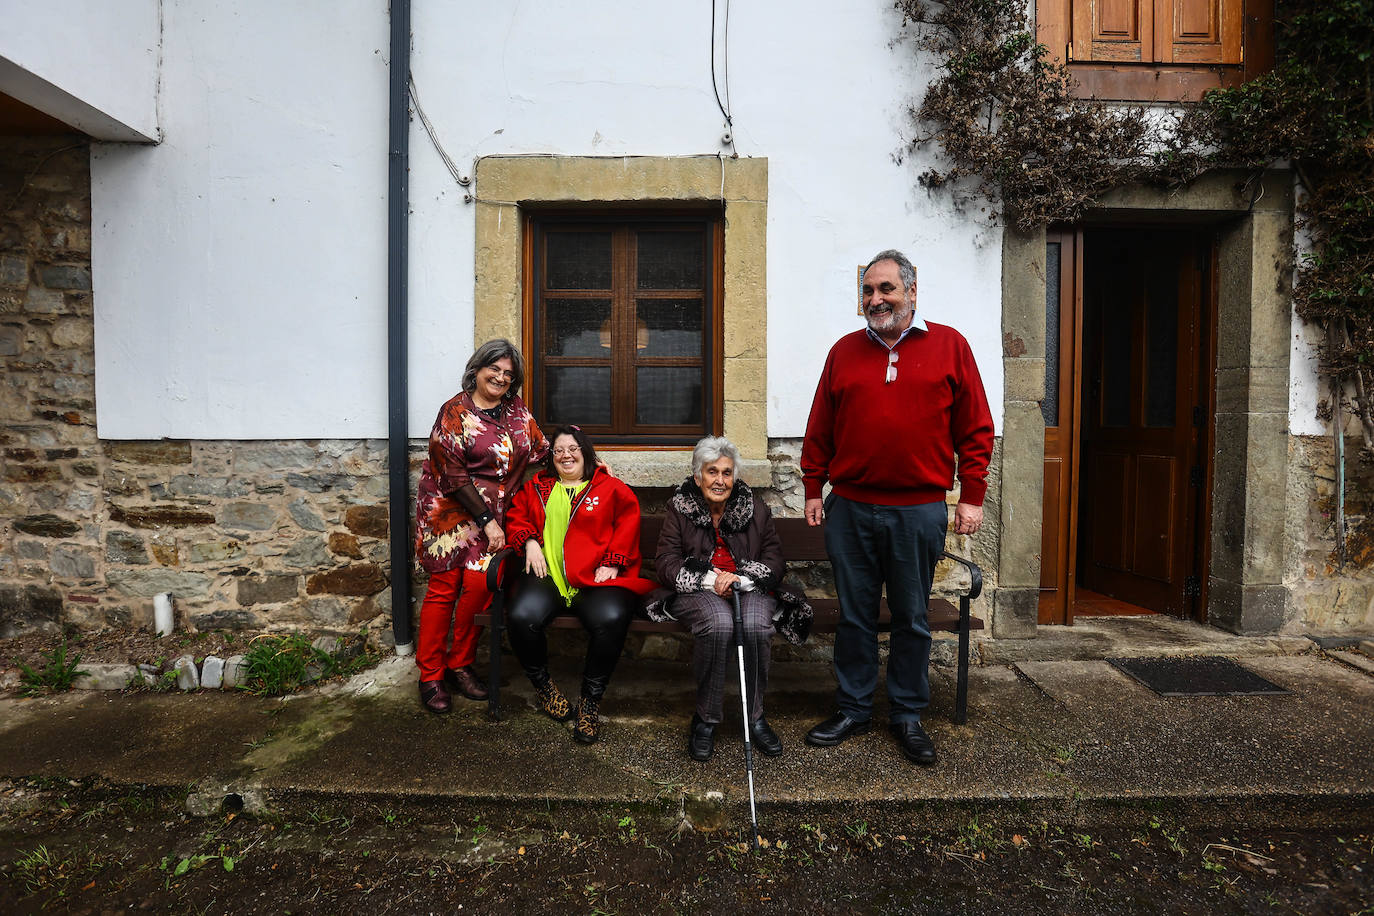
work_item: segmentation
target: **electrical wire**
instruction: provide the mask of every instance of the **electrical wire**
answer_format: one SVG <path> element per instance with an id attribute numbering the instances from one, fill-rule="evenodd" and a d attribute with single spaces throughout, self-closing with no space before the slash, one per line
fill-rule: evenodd
<path id="1" fill-rule="evenodd" d="M 718 108 L 724 117 L 726 131 L 721 141 L 730 147 L 733 157 L 738 158 L 738 152 L 735 145 L 730 100 L 728 66 L 728 37 L 730 0 L 726 0 L 722 39 L 723 49 L 723 66 L 724 100 L 722 101 L 720 87 L 717 81 L 716 52 L 716 0 L 711 0 L 711 40 L 710 57 L 712 86 Z"/>
<path id="2" fill-rule="evenodd" d="M 408 89 L 415 111 L 431 142 L 445 166 L 457 184 L 466 189 L 471 186 L 471 179 L 463 176 L 439 140 L 432 124 L 422 108 L 413 74 L 409 74 Z M 471 193 L 467 191 L 464 196 L 464 201 L 470 203 L 473 199 Z"/>

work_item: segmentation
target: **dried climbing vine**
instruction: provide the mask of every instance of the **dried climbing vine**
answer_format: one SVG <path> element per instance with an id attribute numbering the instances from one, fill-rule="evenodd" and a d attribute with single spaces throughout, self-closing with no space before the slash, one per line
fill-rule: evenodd
<path id="1" fill-rule="evenodd" d="M 911 147 L 937 144 L 945 164 L 919 176 L 922 186 L 972 188 L 1011 224 L 1024 231 L 1056 221 L 1074 222 L 1107 190 L 1136 180 L 1182 185 L 1215 168 L 1265 169 L 1287 164 L 1296 171 L 1303 189 L 1299 214 L 1311 246 L 1299 265 L 1293 294 L 1298 315 L 1324 329 L 1319 369 L 1344 395 L 1341 405 L 1359 417 L 1366 460 L 1374 460 L 1374 165 L 1374 0 L 1276 0 L 1276 66 L 1271 72 L 1234 89 L 1214 90 L 1174 115 L 1074 98 L 1069 71 L 1036 42 L 1025 0 L 897 0 L 896 6 L 915 32 L 920 49 L 934 55 L 940 72 L 910 115 L 922 131 Z"/>

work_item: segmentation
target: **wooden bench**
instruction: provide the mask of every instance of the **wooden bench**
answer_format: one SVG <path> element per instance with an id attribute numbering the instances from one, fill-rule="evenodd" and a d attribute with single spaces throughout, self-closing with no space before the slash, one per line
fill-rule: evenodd
<path id="1" fill-rule="evenodd" d="M 967 559 L 945 552 L 944 558 L 965 567 L 970 575 L 970 585 L 958 597 L 958 607 L 945 598 L 932 598 L 927 612 L 930 631 L 958 632 L 958 670 L 954 722 L 962 725 L 967 719 L 967 689 L 970 630 L 984 628 L 983 620 L 970 615 L 970 602 L 982 592 L 981 568 Z M 522 561 L 512 549 L 506 548 L 496 554 L 487 569 L 487 585 L 493 596 L 488 613 L 476 615 L 475 624 L 488 628 L 490 637 L 489 716 L 496 721 L 502 716 L 499 705 L 502 645 L 506 591 Z M 774 518 L 787 563 L 827 561 L 822 528 L 808 526 L 803 518 Z M 807 598 L 815 613 L 812 633 L 834 633 L 840 616 L 838 598 Z M 641 552 L 649 564 L 655 555 L 663 517 L 646 515 L 641 517 Z M 631 632 L 689 632 L 687 627 L 676 621 L 659 623 L 637 616 L 630 625 Z M 574 615 L 557 615 L 548 625 L 553 628 L 577 628 L 582 625 Z M 879 631 L 890 631 L 890 612 L 885 597 L 880 608 Z"/>

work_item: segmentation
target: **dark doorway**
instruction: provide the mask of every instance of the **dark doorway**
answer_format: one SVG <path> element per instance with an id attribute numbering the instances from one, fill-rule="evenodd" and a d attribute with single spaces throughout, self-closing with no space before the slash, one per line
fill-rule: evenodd
<path id="1" fill-rule="evenodd" d="M 1211 449 L 1215 296 L 1214 245 L 1210 232 L 1189 226 L 1143 228 L 1066 229 L 1047 233 L 1045 443 L 1040 624 L 1072 623 L 1075 616 L 1155 612 L 1202 619 L 1210 473 L 1205 460 Z"/>
<path id="2" fill-rule="evenodd" d="M 1185 228 L 1087 231 L 1083 238 L 1081 465 L 1078 481 L 1077 582 L 1086 589 L 1141 608 L 1180 617 L 1195 617 L 1203 582 L 1200 527 L 1208 485 L 1205 448 L 1210 418 L 1211 360 L 1212 243 L 1208 234 Z"/>

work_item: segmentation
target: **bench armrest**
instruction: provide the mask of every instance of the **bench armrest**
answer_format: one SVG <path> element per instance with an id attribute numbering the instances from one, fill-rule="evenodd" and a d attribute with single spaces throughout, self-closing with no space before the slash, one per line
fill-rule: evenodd
<path id="1" fill-rule="evenodd" d="M 982 591 L 983 577 L 980 567 L 971 561 L 961 557 L 945 551 L 942 556 L 963 566 L 969 571 L 971 579 L 967 594 L 968 599 L 972 600 L 978 597 Z"/>
<path id="2" fill-rule="evenodd" d="M 504 547 L 494 555 L 490 561 L 486 571 L 486 580 L 488 592 L 494 595 L 506 584 L 503 580 L 502 571 L 505 564 L 517 555 L 511 547 Z"/>

